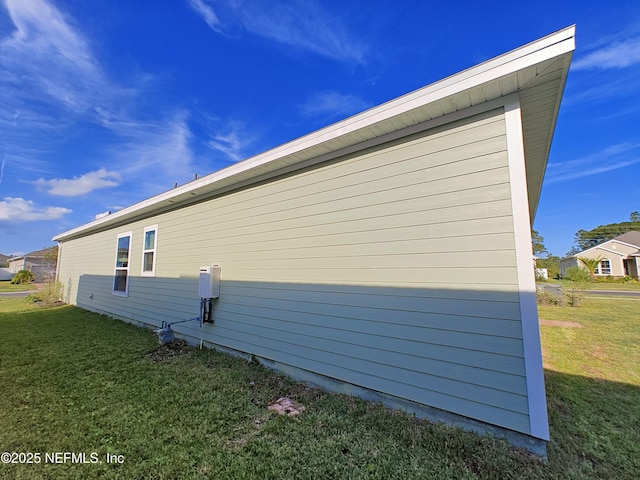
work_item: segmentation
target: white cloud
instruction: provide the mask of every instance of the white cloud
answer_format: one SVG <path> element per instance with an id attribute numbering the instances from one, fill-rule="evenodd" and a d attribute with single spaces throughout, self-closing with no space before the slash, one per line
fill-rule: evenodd
<path id="1" fill-rule="evenodd" d="M 171 182 L 179 182 L 193 176 L 195 172 L 192 160 L 193 156 L 190 146 L 192 135 L 187 123 L 186 113 L 176 113 L 169 121 L 153 125 L 135 126 L 127 126 L 117 131 L 125 140 L 118 148 L 111 153 L 111 157 L 121 166 L 120 170 L 127 180 L 139 181 L 143 179 L 147 181 L 153 181 L 163 177 L 169 177 Z"/>
<path id="2" fill-rule="evenodd" d="M 222 33 L 221 25 L 216 14 L 213 9 L 202 0 L 189 0 L 189 3 L 196 12 L 200 14 L 207 24 L 211 29 L 217 32 Z"/>
<path id="3" fill-rule="evenodd" d="M 308 116 L 317 115 L 344 116 L 348 116 L 357 113 L 370 107 L 371 105 L 363 100 L 353 95 L 343 94 L 337 92 L 329 91 L 315 94 L 306 102 L 302 105 L 300 109 L 303 114 Z"/>
<path id="4" fill-rule="evenodd" d="M 230 36 L 245 31 L 257 36 L 289 46 L 298 50 L 303 50 L 346 63 L 364 64 L 367 51 L 367 46 L 347 29 L 340 16 L 334 15 L 323 8 L 322 4 L 313 0 L 272 0 L 268 1 L 242 0 L 227 2 L 216 0 L 190 0 L 191 7 L 198 12 L 214 31 Z"/>
<path id="5" fill-rule="evenodd" d="M 247 130 L 242 123 L 236 121 L 230 123 L 227 127 L 223 134 L 219 132 L 214 134 L 209 142 L 210 147 L 223 153 L 231 160 L 235 162 L 240 161 L 246 158 L 246 150 L 255 140 L 254 136 L 248 133 Z"/>
<path id="6" fill-rule="evenodd" d="M 120 181 L 120 174 L 116 172 L 111 171 L 101 168 L 101 169 L 68 179 L 54 179 L 46 180 L 41 178 L 33 182 L 37 186 L 52 195 L 70 197 L 84 195 L 94 190 L 104 188 L 118 186 Z"/>
<path id="7" fill-rule="evenodd" d="M 60 218 L 65 215 L 72 212 L 70 209 L 59 207 L 39 207 L 35 205 L 33 201 L 29 201 L 22 198 L 5 197 L 0 203 L 0 221 L 31 221 L 52 220 Z"/>
<path id="8" fill-rule="evenodd" d="M 640 149 L 640 144 L 624 143 L 611 146 L 593 154 L 585 156 L 580 158 L 557 163 L 550 163 L 547 168 L 547 174 L 545 179 L 545 183 L 553 183 L 581 178 L 599 174 L 628 167 L 633 165 L 640 164 L 640 156 L 637 151 Z"/>
<path id="9" fill-rule="evenodd" d="M 5 101 L 8 95 L 15 95 L 18 99 L 35 95 L 42 101 L 53 102 L 69 111 L 81 112 L 90 106 L 92 98 L 97 98 L 100 93 L 105 94 L 110 90 L 105 87 L 105 80 L 98 64 L 92 55 L 87 41 L 71 25 L 67 18 L 47 0 L 5 0 L 6 8 L 15 28 L 13 34 L 0 41 L 3 65 L 2 83 L 10 90 L 2 96 Z"/>
<path id="10" fill-rule="evenodd" d="M 583 56 L 576 59 L 572 65 L 572 70 L 611 69 L 618 69 L 632 66 L 640 63 L 640 37 L 635 37 L 616 41 L 592 51 Z"/>
<path id="11" fill-rule="evenodd" d="M 8 114 L 4 119 L 0 118 L 0 144 L 3 148 L 7 166 L 38 179 L 36 185 L 54 195 L 70 196 L 87 194 L 97 188 L 114 187 L 131 179 L 157 185 L 182 180 L 193 175 L 192 155 L 189 145 L 191 134 L 184 113 L 153 111 L 153 122 L 142 119 L 143 115 L 136 107 L 146 102 L 135 102 L 152 83 L 153 77 L 143 73 L 133 78 L 125 85 L 115 81 L 104 70 L 91 48 L 91 43 L 74 25 L 74 20 L 46 0 L 6 0 L 6 9 L 16 30 L 0 40 L 0 109 Z M 78 122 L 100 125 L 111 134 L 110 146 L 92 156 L 101 163 L 109 162 L 109 171 L 101 169 L 73 178 L 46 179 L 51 168 L 46 161 L 65 139 L 73 135 Z M 193 5 L 203 4 L 202 15 L 206 14 L 206 6 L 199 0 L 192 0 Z"/>

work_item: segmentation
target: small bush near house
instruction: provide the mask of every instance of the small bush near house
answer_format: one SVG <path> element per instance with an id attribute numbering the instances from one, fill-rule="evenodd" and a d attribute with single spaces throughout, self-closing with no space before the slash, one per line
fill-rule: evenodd
<path id="1" fill-rule="evenodd" d="M 586 270 L 576 266 L 574 266 L 567 269 L 564 274 L 562 278 L 576 282 L 587 283 L 591 281 L 591 277 L 590 273 Z"/>
<path id="2" fill-rule="evenodd" d="M 30 283 L 34 281 L 34 276 L 32 272 L 27 270 L 21 270 L 18 272 L 12 277 L 11 282 L 13 284 L 21 284 Z"/>
<path id="3" fill-rule="evenodd" d="M 27 300 L 31 302 L 39 302 L 47 306 L 56 304 L 62 302 L 63 285 L 59 282 L 46 282 L 39 291 L 28 296 Z"/>

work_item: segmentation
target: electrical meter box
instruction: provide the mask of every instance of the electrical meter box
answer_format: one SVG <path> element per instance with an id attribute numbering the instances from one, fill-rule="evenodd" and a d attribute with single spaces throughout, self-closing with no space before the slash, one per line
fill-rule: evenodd
<path id="1" fill-rule="evenodd" d="M 200 298 L 219 298 L 220 294 L 220 266 L 216 265 L 210 266 L 201 266 L 199 270 L 199 294 Z"/>

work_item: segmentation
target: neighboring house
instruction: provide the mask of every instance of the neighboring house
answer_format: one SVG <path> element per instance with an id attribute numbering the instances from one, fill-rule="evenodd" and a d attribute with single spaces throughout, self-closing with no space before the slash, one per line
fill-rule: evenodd
<path id="1" fill-rule="evenodd" d="M 30 270 L 34 276 L 36 282 L 40 282 L 55 278 L 57 261 L 56 254 L 57 247 L 56 246 L 32 252 L 26 255 L 13 257 L 8 260 L 9 268 L 9 272 L 13 275 L 22 270 Z"/>
<path id="2" fill-rule="evenodd" d="M 428 417 L 503 436 L 534 451 L 543 452 L 549 436 L 531 249 L 531 222 L 536 210 L 562 93 L 574 48 L 573 26 L 482 64 L 256 156 L 54 237 L 60 244 L 59 276 L 68 302 L 90 310 L 152 326 L 200 315 L 199 278 L 201 266 L 221 266 L 220 296 L 213 305 L 213 323 L 185 322 L 174 326 L 178 335 L 227 351 L 255 356 L 267 365 L 323 387 L 375 399 Z"/>
<path id="3" fill-rule="evenodd" d="M 10 257 L 6 255 L 0 254 L 0 281 L 5 280 L 9 280 L 12 278 L 12 274 L 10 272 L 8 265 L 8 260 Z"/>
<path id="4" fill-rule="evenodd" d="M 560 264 L 560 271 L 563 276 L 568 268 L 576 266 L 586 269 L 585 265 L 578 258 L 591 259 L 601 259 L 594 273 L 596 277 L 604 277 L 608 276 L 617 277 L 621 277 L 628 276 L 636 279 L 640 279 L 640 231 L 631 231 L 571 256 L 561 259 Z"/>

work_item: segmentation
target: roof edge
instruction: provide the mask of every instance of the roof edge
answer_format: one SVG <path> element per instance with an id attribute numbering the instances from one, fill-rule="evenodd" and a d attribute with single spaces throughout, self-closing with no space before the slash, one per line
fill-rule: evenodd
<path id="1" fill-rule="evenodd" d="M 134 216 L 142 210 L 193 192 L 194 190 L 212 185 L 220 181 L 250 170 L 256 170 L 256 175 L 261 175 L 259 168 L 288 156 L 296 154 L 351 133 L 371 127 L 378 123 L 412 110 L 460 93 L 473 87 L 519 71 L 528 67 L 563 54 L 572 52 L 575 48 L 575 24 L 510 51 L 411 92 L 288 142 L 279 146 L 175 188 L 164 192 L 132 205 L 114 213 L 54 236 L 51 240 L 60 242 L 96 230 L 108 228 Z"/>

